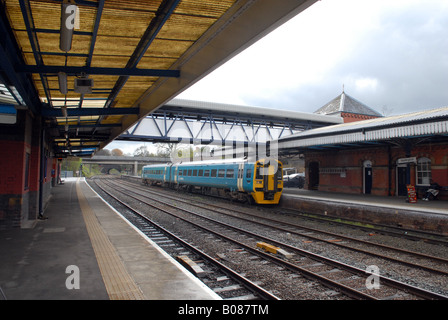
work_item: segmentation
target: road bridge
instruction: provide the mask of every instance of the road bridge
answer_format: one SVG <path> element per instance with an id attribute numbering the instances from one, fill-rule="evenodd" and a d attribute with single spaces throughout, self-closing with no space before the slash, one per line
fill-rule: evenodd
<path id="1" fill-rule="evenodd" d="M 90 158 L 83 158 L 83 165 L 88 165 L 97 164 L 101 165 L 101 171 L 104 173 L 109 173 L 110 170 L 115 169 L 122 171 L 123 167 L 130 168 L 129 171 L 131 171 L 134 175 L 138 175 L 138 169 L 145 165 L 161 163 L 166 163 L 171 162 L 171 158 L 161 157 L 140 157 L 118 156 L 110 156 L 96 155 Z"/>

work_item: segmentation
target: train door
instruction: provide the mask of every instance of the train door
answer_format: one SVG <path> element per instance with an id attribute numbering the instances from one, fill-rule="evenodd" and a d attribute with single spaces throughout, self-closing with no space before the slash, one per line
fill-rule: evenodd
<path id="1" fill-rule="evenodd" d="M 244 191 L 243 183 L 244 179 L 244 163 L 240 163 L 238 166 L 237 184 L 238 190 L 239 191 Z"/>
<path id="2" fill-rule="evenodd" d="M 278 167 L 277 162 L 273 161 L 272 160 L 272 164 L 270 160 L 266 160 L 268 161 L 265 161 L 262 168 L 260 168 L 261 172 L 263 176 L 264 184 L 264 191 L 267 192 L 276 192 L 277 190 L 278 177 L 277 173 Z"/>
<path id="3" fill-rule="evenodd" d="M 174 175 L 172 179 L 175 184 L 177 184 L 178 178 L 178 166 L 176 166 L 174 170 Z"/>

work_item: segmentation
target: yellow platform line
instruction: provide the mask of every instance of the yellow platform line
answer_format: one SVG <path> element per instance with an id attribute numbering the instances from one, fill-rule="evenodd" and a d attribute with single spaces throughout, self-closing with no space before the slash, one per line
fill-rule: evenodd
<path id="1" fill-rule="evenodd" d="M 116 250 L 104 231 L 97 219 L 95 214 L 88 203 L 86 198 L 82 192 L 79 180 L 78 179 L 76 186 L 77 195 L 89 236 L 93 247 L 108 295 L 111 300 L 144 300 L 145 296 L 129 274 L 126 269 Z"/>

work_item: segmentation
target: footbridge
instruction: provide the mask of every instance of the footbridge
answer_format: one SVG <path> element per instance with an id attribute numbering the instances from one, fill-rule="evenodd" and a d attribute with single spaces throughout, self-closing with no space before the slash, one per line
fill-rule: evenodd
<path id="1" fill-rule="evenodd" d="M 342 118 L 317 114 L 257 107 L 218 103 L 178 99 L 174 99 L 140 120 L 127 130 L 118 136 L 117 140 L 141 141 L 175 143 L 179 142 L 189 144 L 207 144 L 227 146 L 237 145 L 252 146 L 269 142 L 306 130 L 342 123 Z"/>

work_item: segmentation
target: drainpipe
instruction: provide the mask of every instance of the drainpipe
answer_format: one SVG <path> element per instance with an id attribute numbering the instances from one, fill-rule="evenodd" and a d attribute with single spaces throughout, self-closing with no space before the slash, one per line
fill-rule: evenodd
<path id="1" fill-rule="evenodd" d="M 41 124 L 40 145 L 40 160 L 39 181 L 39 202 L 38 217 L 39 219 L 43 219 L 43 187 L 44 169 L 45 155 L 44 150 L 45 152 L 44 145 L 45 134 L 44 130 L 43 119 Z"/>
<path id="2" fill-rule="evenodd" d="M 388 196 L 391 196 L 392 177 L 392 164 L 391 151 L 391 147 L 392 146 L 388 145 Z"/>
<path id="3" fill-rule="evenodd" d="M 405 145 L 405 156 L 407 157 L 411 157 L 412 145 L 410 141 L 408 140 L 406 140 Z M 411 172 L 410 163 L 407 163 L 406 168 L 406 183 L 408 186 L 411 182 Z"/>

